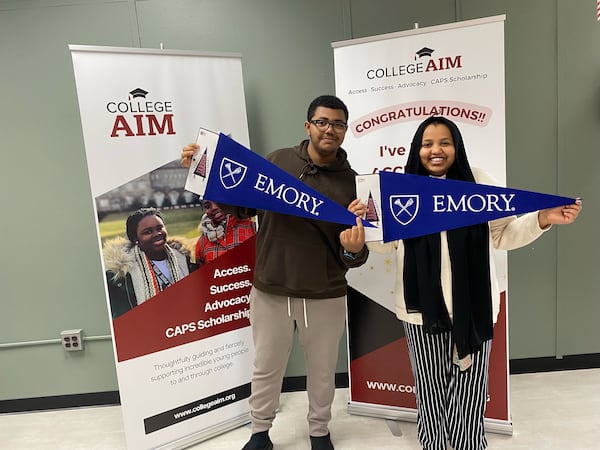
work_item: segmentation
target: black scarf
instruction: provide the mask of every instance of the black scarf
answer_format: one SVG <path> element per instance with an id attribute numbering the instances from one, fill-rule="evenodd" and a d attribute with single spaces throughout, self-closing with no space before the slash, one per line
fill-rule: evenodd
<path id="1" fill-rule="evenodd" d="M 493 332 L 491 288 L 489 266 L 489 229 L 486 223 L 446 231 L 447 236 L 452 276 L 453 322 L 451 323 L 443 298 L 440 278 L 441 264 L 440 234 L 433 234 L 404 240 L 404 296 L 408 312 L 418 312 L 422 314 L 424 331 L 428 333 L 438 333 L 451 330 L 460 359 L 480 348 L 481 343 L 492 338 Z M 447 179 L 475 182 L 466 154 L 462 137 L 458 128 L 451 120 L 436 116 L 427 119 L 420 125 L 413 139 L 405 171 L 407 173 L 430 176 L 421 163 L 419 155 L 424 129 L 432 123 L 446 125 L 452 133 L 456 155 L 455 160 L 446 175 Z"/>

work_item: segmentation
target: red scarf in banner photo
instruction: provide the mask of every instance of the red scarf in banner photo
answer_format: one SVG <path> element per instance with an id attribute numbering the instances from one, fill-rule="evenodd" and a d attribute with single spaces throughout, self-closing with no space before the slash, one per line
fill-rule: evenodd
<path id="1" fill-rule="evenodd" d="M 249 326 L 249 295 L 252 284 L 255 255 L 255 236 L 225 253 L 215 260 L 205 265 L 127 313 L 120 316 L 113 321 L 114 336 L 118 362 L 124 361 Z"/>

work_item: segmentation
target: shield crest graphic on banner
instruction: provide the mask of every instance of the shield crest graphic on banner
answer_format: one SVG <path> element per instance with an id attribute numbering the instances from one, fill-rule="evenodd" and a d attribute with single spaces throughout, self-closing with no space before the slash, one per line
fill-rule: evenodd
<path id="1" fill-rule="evenodd" d="M 224 157 L 221 162 L 219 175 L 221 183 L 225 189 L 231 189 L 237 187 L 243 180 L 247 171 L 247 166 L 241 164 L 226 157 Z"/>
<path id="2" fill-rule="evenodd" d="M 407 225 L 414 220 L 417 215 L 419 207 L 419 195 L 391 195 L 389 198 L 390 209 L 395 220 L 403 225 Z"/>

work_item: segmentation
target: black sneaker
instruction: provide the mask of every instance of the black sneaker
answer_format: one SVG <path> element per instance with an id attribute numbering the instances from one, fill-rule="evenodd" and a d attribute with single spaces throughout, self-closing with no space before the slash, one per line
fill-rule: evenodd
<path id="1" fill-rule="evenodd" d="M 332 443 L 330 437 L 329 433 L 324 436 L 316 437 L 310 436 L 311 450 L 334 450 L 334 447 Z"/>
<path id="2" fill-rule="evenodd" d="M 253 433 L 249 441 L 245 444 L 242 450 L 273 450 L 273 444 L 268 434 L 268 431 L 263 431 L 265 432 Z"/>

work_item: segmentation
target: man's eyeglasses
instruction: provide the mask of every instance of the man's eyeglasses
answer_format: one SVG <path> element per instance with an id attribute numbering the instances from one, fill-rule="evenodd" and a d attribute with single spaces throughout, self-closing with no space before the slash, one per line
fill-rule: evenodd
<path id="1" fill-rule="evenodd" d="M 308 121 L 317 127 L 321 131 L 326 131 L 331 125 L 334 130 L 338 132 L 342 132 L 346 130 L 348 126 L 345 122 L 339 121 L 330 121 L 323 119 L 316 119 Z"/>

